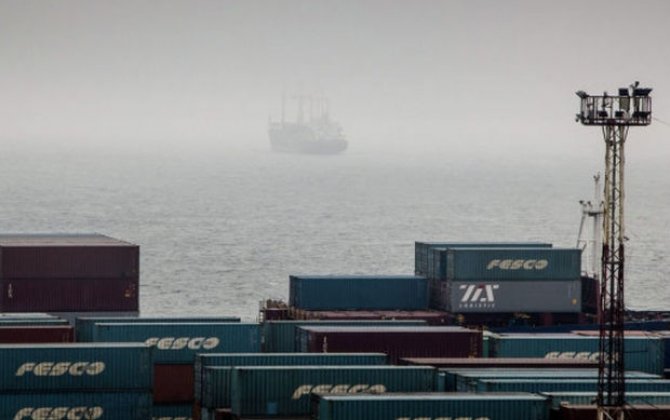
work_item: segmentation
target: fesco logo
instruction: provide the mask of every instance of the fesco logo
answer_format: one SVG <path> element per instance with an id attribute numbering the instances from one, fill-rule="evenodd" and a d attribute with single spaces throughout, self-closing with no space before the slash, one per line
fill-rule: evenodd
<path id="1" fill-rule="evenodd" d="M 462 416 L 458 416 L 454 417 L 452 416 L 440 417 L 436 417 L 428 416 L 426 417 L 398 417 L 394 420 L 490 420 L 490 418 L 486 416 L 480 417 Z"/>
<path id="2" fill-rule="evenodd" d="M 362 384 L 353 385 L 345 384 L 334 385 L 330 384 L 326 384 L 314 385 L 306 384 L 300 386 L 294 390 L 292 397 L 293 400 L 297 400 L 311 393 L 359 393 L 363 392 L 374 393 L 382 393 L 386 392 L 386 386 L 379 384 L 374 385 Z"/>
<path id="3" fill-rule="evenodd" d="M 549 264 L 548 260 L 544 259 L 527 259 L 529 260 L 521 259 L 494 259 L 490 260 L 486 268 L 487 270 L 491 270 L 495 268 L 502 270 L 543 270 L 547 268 Z"/>
<path id="4" fill-rule="evenodd" d="M 17 412 L 13 419 L 14 420 L 93 420 L 101 418 L 105 412 L 101 406 L 89 407 L 81 407 L 40 407 L 42 408 L 27 407 L 23 408 Z"/>
<path id="5" fill-rule="evenodd" d="M 160 350 L 181 350 L 185 349 L 196 350 L 204 349 L 207 350 L 216 348 L 220 344 L 220 340 L 216 337 L 162 337 L 164 338 L 156 337 L 151 337 L 144 342 L 149 346 L 154 346 Z"/>
<path id="6" fill-rule="evenodd" d="M 16 371 L 15 376 L 23 376 L 30 372 L 36 376 L 61 376 L 66 375 L 77 376 L 81 376 L 85 375 L 92 376 L 98 375 L 105 370 L 105 362 L 86 362 L 82 361 L 80 362 L 27 362 L 21 365 Z"/>

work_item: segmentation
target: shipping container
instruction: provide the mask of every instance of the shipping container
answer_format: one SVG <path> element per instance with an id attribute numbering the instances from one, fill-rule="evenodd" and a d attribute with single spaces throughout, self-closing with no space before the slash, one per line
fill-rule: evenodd
<path id="1" fill-rule="evenodd" d="M 154 403 L 161 404 L 167 404 L 190 403 L 194 402 L 194 370 L 192 364 L 155 364 L 154 368 L 153 385 L 154 383 L 153 391 Z"/>
<path id="2" fill-rule="evenodd" d="M 0 310 L 14 312 L 29 312 L 40 310 L 51 312 L 63 312 L 118 311 L 139 311 L 139 278 L 136 276 L 120 278 L 40 278 L 0 279 L 1 292 L 0 297 Z"/>
<path id="3" fill-rule="evenodd" d="M 514 281 L 509 280 L 472 282 L 431 280 L 431 300 L 433 308 L 458 313 L 494 313 L 539 312 L 578 313 L 582 310 L 581 281 L 577 280 L 545 280 L 541 282 L 524 280 Z"/>
<path id="4" fill-rule="evenodd" d="M 253 323 L 183 323 L 175 324 L 153 323 L 97 323 L 93 325 L 92 341 L 99 342 L 142 342 L 154 347 L 154 363 L 170 364 L 193 363 L 196 353 L 246 352 L 260 352 L 260 325 Z"/>
<path id="5" fill-rule="evenodd" d="M 527 420 L 548 420 L 549 416 L 548 404 L 546 398 L 529 394 L 497 394 L 493 395 L 448 393 L 432 394 L 393 394 L 376 395 L 321 395 L 315 410 L 319 420 L 368 420 L 463 419 Z"/>
<path id="6" fill-rule="evenodd" d="M 598 369 L 598 362 L 594 360 L 570 359 L 525 358 L 404 358 L 400 360 L 400 365 L 419 365 L 432 366 L 438 368 L 522 368 L 577 368 Z"/>
<path id="7" fill-rule="evenodd" d="M 199 401 L 202 400 L 202 395 L 207 394 L 215 399 L 207 402 L 204 406 L 217 408 L 230 407 L 230 372 L 233 366 L 302 366 L 319 365 L 323 366 L 344 365 L 383 365 L 387 363 L 387 356 L 382 353 L 356 353 L 352 354 L 342 353 L 333 354 L 327 353 L 284 353 L 262 354 L 212 354 L 197 354 L 194 365 L 195 399 Z M 204 368 L 217 367 L 216 371 L 210 373 L 210 382 L 203 381 Z M 212 390 L 204 391 L 206 388 L 216 387 Z"/>
<path id="8" fill-rule="evenodd" d="M 487 379 L 594 379 L 598 378 L 598 369 L 545 369 L 523 368 L 493 368 L 483 369 L 479 368 L 471 369 L 467 368 L 455 369 L 442 369 L 441 371 L 445 373 L 445 387 L 447 391 L 464 392 L 474 392 L 477 388 L 477 384 L 480 380 Z M 627 371 L 625 375 L 627 379 L 663 379 L 659 376 L 644 372 Z"/>
<path id="9" fill-rule="evenodd" d="M 193 406 L 190 404 L 154 404 L 152 410 L 152 420 L 192 420 L 192 414 Z"/>
<path id="10" fill-rule="evenodd" d="M 294 352 L 299 350 L 296 341 L 296 328 L 304 326 L 390 326 L 396 325 L 403 326 L 415 326 L 426 325 L 426 321 L 386 320 L 373 320 L 367 321 L 359 320 L 339 321 L 303 320 L 290 320 L 286 321 L 268 321 L 263 324 L 264 352 L 279 353 Z"/>
<path id="11" fill-rule="evenodd" d="M 624 407 L 625 418 L 641 419 L 648 420 L 665 420 L 670 419 L 670 405 L 662 405 L 654 406 L 642 404 L 631 404 Z M 597 407 L 594 405 L 562 405 L 559 410 L 559 418 L 563 420 L 592 420 L 596 418 L 597 414 Z"/>
<path id="12" fill-rule="evenodd" d="M 314 327 L 301 327 L 298 331 L 301 352 L 321 352 L 326 353 L 379 352 L 386 353 L 389 357 L 390 362 L 395 364 L 400 358 L 407 357 L 480 357 L 482 350 L 482 332 L 458 327 Z"/>
<path id="13" fill-rule="evenodd" d="M 131 317 L 109 316 L 78 316 L 75 321 L 75 334 L 78 341 L 90 341 L 94 323 L 101 323 L 164 323 L 168 324 L 181 323 L 223 323 L 240 322 L 240 318 L 233 316 L 202 316 L 150 317 Z"/>
<path id="14" fill-rule="evenodd" d="M 0 278 L 17 280 L 22 279 L 104 279 L 137 278 L 139 274 L 139 246 L 98 234 L 2 234 L 0 238 Z"/>
<path id="15" fill-rule="evenodd" d="M 289 305 L 296 308 L 311 310 L 423 310 L 428 308 L 428 292 L 427 281 L 426 277 L 408 276 L 332 276 L 326 275 L 314 276 L 292 275 L 288 278 L 290 283 L 289 298 Z"/>
<path id="16" fill-rule="evenodd" d="M 152 349 L 142 344 L 121 343 L 82 344 L 64 344 L 0 345 L 0 392 L 36 391 L 59 391 L 74 390 L 85 391 L 110 390 L 152 390 Z"/>
<path id="17" fill-rule="evenodd" d="M 572 334 L 504 334 L 491 337 L 491 350 L 495 356 L 504 358 L 515 357 L 540 357 L 562 359 L 584 359 L 597 361 L 599 352 L 599 337 L 589 337 Z M 663 360 L 664 354 L 663 341 L 654 337 L 625 337 L 625 364 L 627 369 L 651 373 L 659 375 L 663 375 Z"/>
<path id="18" fill-rule="evenodd" d="M 452 321 L 453 317 L 450 313 L 442 311 L 432 310 L 401 311 L 397 310 L 386 310 L 364 311 L 360 310 L 332 311 L 310 311 L 293 308 L 289 311 L 293 320 L 322 320 L 326 321 L 367 320 L 393 320 L 424 321 L 428 325 L 449 325 Z"/>
<path id="19" fill-rule="evenodd" d="M 596 392 L 598 384 L 598 379 L 536 379 L 483 379 L 477 382 L 477 387 L 476 392 L 530 392 L 534 393 L 541 392 L 570 391 L 587 391 Z M 626 392 L 670 392 L 670 380 L 654 379 L 628 379 L 626 382 Z"/>
<path id="20" fill-rule="evenodd" d="M 465 248 L 552 248 L 552 244 L 548 243 L 534 242 L 483 242 L 479 243 L 475 242 L 415 242 L 415 275 L 427 276 L 429 273 L 429 268 L 432 264 L 432 249 Z"/>
<path id="21" fill-rule="evenodd" d="M 40 393 L 36 392 L 24 393 L 0 394 L 0 418 L 5 419 L 90 419 L 113 420 L 146 420 L 151 418 L 152 398 L 150 391 L 144 392 L 96 392 Z"/>
<path id="22" fill-rule="evenodd" d="M 54 317 L 52 318 L 32 319 L 10 318 L 2 317 L 0 320 L 0 326 L 39 326 L 58 325 L 65 326 L 69 325 L 67 320 Z"/>
<path id="23" fill-rule="evenodd" d="M 13 343 L 66 343 L 74 341 L 74 331 L 73 327 L 65 325 L 43 325 L 39 326 L 0 326 L 0 343 L 6 344 Z"/>
<path id="24" fill-rule="evenodd" d="M 272 367 L 233 367 L 231 381 L 232 412 L 238 416 L 271 416 L 308 415 L 310 411 L 310 393 L 315 392 L 349 392 L 429 392 L 434 390 L 434 369 L 427 367 L 370 366 L 316 366 Z M 203 395 L 203 400 L 210 397 Z"/>
<path id="25" fill-rule="evenodd" d="M 579 280 L 581 273 L 581 250 L 569 248 L 449 248 L 432 250 L 434 262 L 427 277 L 449 281 L 470 281 L 475 282 L 491 280 L 554 280 Z"/>
<path id="26" fill-rule="evenodd" d="M 558 410 L 561 404 L 584 405 L 588 405 L 595 404 L 597 394 L 594 390 L 593 392 L 543 392 L 539 394 L 548 398 L 550 402 L 550 406 L 552 410 Z M 656 405 L 666 405 L 670 404 L 670 392 L 626 392 L 625 396 L 627 404 Z"/>

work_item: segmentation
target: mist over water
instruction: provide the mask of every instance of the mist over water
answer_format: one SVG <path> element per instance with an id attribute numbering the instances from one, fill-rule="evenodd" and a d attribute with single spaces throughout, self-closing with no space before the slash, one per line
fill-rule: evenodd
<path id="1" fill-rule="evenodd" d="M 145 314 L 232 314 L 254 319 L 260 299 L 288 297 L 288 274 L 412 274 L 414 265 L 413 243 L 417 240 L 479 241 L 547 241 L 559 246 L 575 246 L 580 215 L 579 199 L 592 199 L 592 175 L 599 167 L 588 159 L 533 163 L 510 163 L 492 160 L 471 162 L 431 156 L 414 159 L 392 154 L 348 153 L 338 156 L 314 156 L 275 154 L 268 151 L 251 151 L 222 155 L 199 155 L 169 156 L 47 153 L 8 154 L 0 158 L 0 230 L 4 232 L 99 232 L 141 245 L 141 311 Z M 629 247 L 627 300 L 629 307 L 664 307 L 670 296 L 664 282 L 667 274 L 670 216 L 665 210 L 670 204 L 670 180 L 662 176 L 664 165 L 631 163 L 627 198 Z"/>

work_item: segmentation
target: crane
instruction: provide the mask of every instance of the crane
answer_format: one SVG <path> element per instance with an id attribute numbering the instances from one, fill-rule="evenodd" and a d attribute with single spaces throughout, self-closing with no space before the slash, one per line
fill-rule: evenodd
<path id="1" fill-rule="evenodd" d="M 598 420 L 622 420 L 626 419 L 625 404 L 624 288 L 624 264 L 625 260 L 624 245 L 624 166 L 625 160 L 624 147 L 630 127 L 649 125 L 652 122 L 650 88 L 641 88 L 637 81 L 627 87 L 618 89 L 618 95 L 611 96 L 606 91 L 601 95 L 590 95 L 581 90 L 576 93 L 580 100 L 580 111 L 576 116 L 576 120 L 586 126 L 600 126 L 605 144 L 605 165 L 601 278 L 599 361 L 598 394 L 597 400 L 598 412 Z"/>

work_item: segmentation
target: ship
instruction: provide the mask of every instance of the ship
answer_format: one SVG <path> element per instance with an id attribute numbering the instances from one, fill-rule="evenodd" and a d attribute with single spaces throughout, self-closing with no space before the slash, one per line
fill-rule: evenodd
<path id="1" fill-rule="evenodd" d="M 290 153 L 332 155 L 344 152 L 348 146 L 348 142 L 345 137 L 341 125 L 330 117 L 328 100 L 322 97 L 301 96 L 296 96 L 298 104 L 297 116 L 295 121 L 286 121 L 285 116 L 285 99 L 282 97 L 282 113 L 280 122 L 269 120 L 269 138 L 272 150 L 276 152 Z M 308 112 L 305 116 L 305 103 L 308 103 Z"/>

